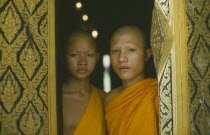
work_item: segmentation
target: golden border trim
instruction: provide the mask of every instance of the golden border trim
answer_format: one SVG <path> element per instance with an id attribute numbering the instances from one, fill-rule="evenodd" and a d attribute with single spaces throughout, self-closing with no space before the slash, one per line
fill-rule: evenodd
<path id="1" fill-rule="evenodd" d="M 189 135 L 189 105 L 189 100 L 188 79 L 188 71 L 187 42 L 187 38 L 186 17 L 186 5 L 185 1 L 179 0 L 173 0 L 173 4 L 172 8 L 173 12 L 173 19 L 174 41 L 174 45 L 173 49 L 174 53 L 173 64 L 174 62 L 174 69 L 173 74 L 174 85 L 172 86 L 175 94 L 173 95 L 174 99 L 174 110 L 177 112 L 174 112 L 174 134 L 185 135 Z"/>
<path id="2" fill-rule="evenodd" d="M 48 64 L 49 62 L 48 69 L 48 96 L 49 104 L 48 108 L 49 114 L 49 134 L 52 135 L 57 135 L 57 118 L 56 95 L 56 64 L 55 59 L 56 61 L 55 48 L 55 0 L 49 0 L 48 3 L 48 33 L 49 31 L 48 38 Z"/>

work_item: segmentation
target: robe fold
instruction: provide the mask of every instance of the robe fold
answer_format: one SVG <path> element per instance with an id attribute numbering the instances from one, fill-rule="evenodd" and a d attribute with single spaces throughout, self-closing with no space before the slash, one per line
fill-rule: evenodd
<path id="1" fill-rule="evenodd" d="M 105 135 L 105 125 L 104 114 L 102 108 L 102 104 L 100 96 L 98 90 L 94 87 L 92 85 L 92 93 L 89 102 L 83 115 L 73 135 Z"/>
<path id="2" fill-rule="evenodd" d="M 105 113 L 106 113 L 105 118 L 107 123 L 107 127 L 109 135 L 157 135 L 158 133 L 158 93 L 157 80 L 155 79 L 145 79 L 127 88 L 119 93 L 108 102 L 106 106 Z"/>

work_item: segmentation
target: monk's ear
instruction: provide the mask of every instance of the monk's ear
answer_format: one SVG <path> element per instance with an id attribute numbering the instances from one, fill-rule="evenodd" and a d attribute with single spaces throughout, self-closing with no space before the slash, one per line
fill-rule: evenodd
<path id="1" fill-rule="evenodd" d="M 152 50 L 151 49 L 147 49 L 145 52 L 145 62 L 149 60 L 148 59 L 151 57 L 152 53 Z"/>

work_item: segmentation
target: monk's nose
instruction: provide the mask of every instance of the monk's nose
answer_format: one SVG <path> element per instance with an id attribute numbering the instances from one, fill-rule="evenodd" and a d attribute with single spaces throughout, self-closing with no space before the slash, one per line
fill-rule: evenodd
<path id="1" fill-rule="evenodd" d="M 80 56 L 78 64 L 81 65 L 87 65 L 87 58 L 84 56 Z"/>
<path id="2" fill-rule="evenodd" d="M 123 51 L 121 53 L 120 51 L 119 62 L 123 63 L 121 62 L 127 62 L 128 58 L 127 60 L 127 53 Z"/>

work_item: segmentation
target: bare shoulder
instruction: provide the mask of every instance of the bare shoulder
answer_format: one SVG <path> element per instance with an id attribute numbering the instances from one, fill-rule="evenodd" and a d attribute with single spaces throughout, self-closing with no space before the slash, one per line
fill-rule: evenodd
<path id="1" fill-rule="evenodd" d="M 122 86 L 121 86 L 119 87 L 118 87 L 114 89 L 113 89 L 108 93 L 107 94 L 105 98 L 105 105 L 114 97 L 122 90 Z"/>

